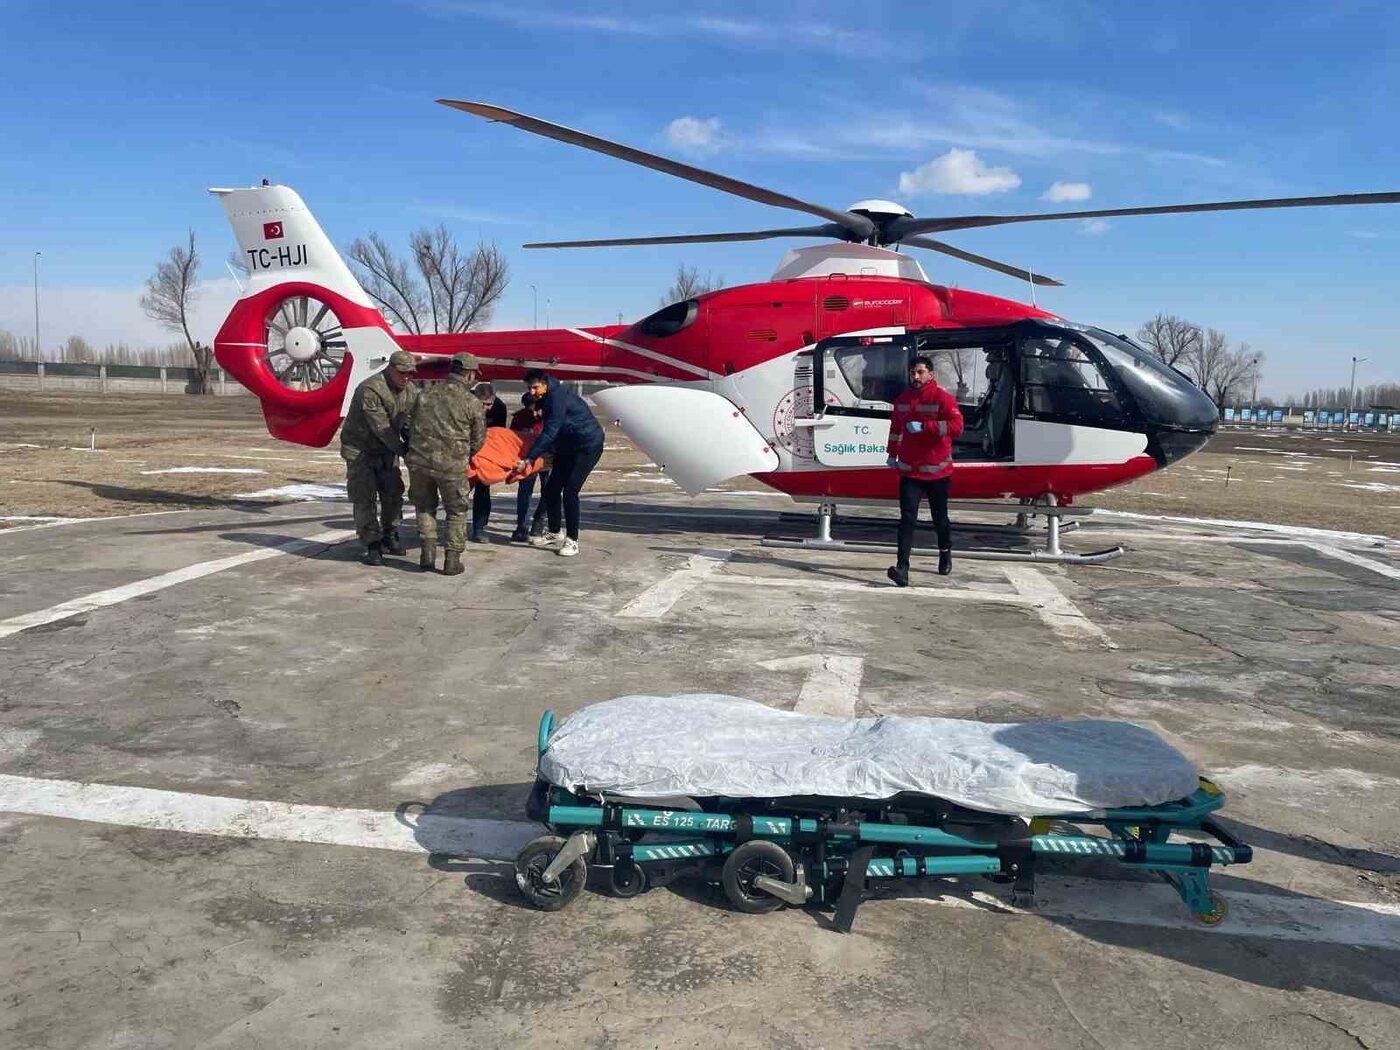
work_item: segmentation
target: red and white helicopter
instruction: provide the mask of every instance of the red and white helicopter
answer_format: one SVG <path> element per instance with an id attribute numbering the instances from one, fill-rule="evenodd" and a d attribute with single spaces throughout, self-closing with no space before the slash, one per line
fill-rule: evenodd
<path id="1" fill-rule="evenodd" d="M 926 235 L 1010 223 L 1213 211 L 1400 202 L 1400 193 L 1372 193 L 1034 214 L 918 218 L 889 200 L 863 200 L 843 210 L 815 204 L 529 116 L 478 102 L 439 100 L 452 108 L 763 203 L 815 215 L 819 225 L 743 232 L 539 243 L 526 248 L 598 247 L 811 237 L 836 242 L 789 250 L 769 281 L 719 290 L 675 303 L 631 325 L 434 335 L 394 334 L 297 194 L 285 185 L 216 190 L 233 226 L 251 278 L 214 341 L 218 362 L 259 397 L 272 435 L 316 447 L 331 441 L 356 386 L 401 347 L 423 358 L 420 374 L 431 378 L 450 355 L 467 349 L 479 358 L 484 379 L 519 378 L 527 368 L 542 367 L 561 378 L 615 384 L 593 398 L 683 488 L 692 494 L 744 473 L 799 500 L 824 503 L 824 533 L 832 503 L 897 498 L 897 474 L 883 465 L 892 402 L 916 353 L 933 357 L 941 384 L 956 392 L 968 425 L 955 447 L 952 497 L 1062 503 L 1161 469 L 1201 447 L 1216 428 L 1216 406 L 1191 381 L 1124 337 L 1059 318 L 1032 305 L 931 283 L 917 261 L 893 246 L 923 247 L 1045 286 L 1059 281 L 964 251 Z"/>

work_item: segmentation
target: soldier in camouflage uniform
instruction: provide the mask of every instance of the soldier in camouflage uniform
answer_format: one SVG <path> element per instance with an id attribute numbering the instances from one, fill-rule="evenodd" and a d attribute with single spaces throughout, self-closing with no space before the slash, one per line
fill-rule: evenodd
<path id="1" fill-rule="evenodd" d="M 393 351 L 387 368 L 364 381 L 354 393 L 341 430 L 341 454 L 347 466 L 347 494 L 352 504 L 355 528 L 367 551 L 362 561 L 368 565 L 383 565 L 383 552 L 401 556 L 406 553 L 397 532 L 402 516 L 404 486 L 396 458 L 405 452 L 407 423 L 418 394 L 411 381 L 416 365 L 414 357 L 404 350 Z"/>
<path id="2" fill-rule="evenodd" d="M 485 442 L 486 424 L 482 403 L 472 392 L 478 366 L 475 356 L 461 352 L 453 357 L 448 378 L 430 387 L 418 399 L 411 421 L 412 442 L 406 458 L 410 473 L 409 497 L 416 507 L 421 546 L 420 566 L 423 571 L 432 571 L 435 562 L 437 532 L 436 511 L 440 501 L 446 510 L 444 574 L 455 575 L 463 572 L 461 557 L 465 544 L 468 516 L 468 462 Z"/>

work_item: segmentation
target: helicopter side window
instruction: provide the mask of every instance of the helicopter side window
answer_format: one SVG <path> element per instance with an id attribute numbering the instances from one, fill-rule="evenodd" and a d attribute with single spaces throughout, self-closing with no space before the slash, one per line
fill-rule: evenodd
<path id="1" fill-rule="evenodd" d="M 643 334 L 651 336 L 667 336 L 675 334 L 693 324 L 698 314 L 698 301 L 691 299 L 669 305 L 647 317 L 638 323 L 638 328 Z"/>
<path id="2" fill-rule="evenodd" d="M 1039 333 L 1023 341 L 1021 348 L 1022 412 L 1037 416 L 1062 418 L 1083 423 L 1107 422 L 1121 418 L 1122 409 L 1116 394 L 1085 347 L 1072 336 Z"/>
<path id="3" fill-rule="evenodd" d="M 905 342 L 887 342 L 850 346 L 835 350 L 833 355 L 835 363 L 855 399 L 861 402 L 891 405 L 898 394 L 907 384 L 909 354 Z"/>

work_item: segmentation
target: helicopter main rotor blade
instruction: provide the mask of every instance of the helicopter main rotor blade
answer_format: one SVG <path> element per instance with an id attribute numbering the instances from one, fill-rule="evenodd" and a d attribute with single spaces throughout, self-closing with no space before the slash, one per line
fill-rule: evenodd
<path id="1" fill-rule="evenodd" d="M 757 202 L 807 213 L 827 219 L 843 228 L 846 239 L 866 240 L 875 231 L 875 224 L 865 217 L 815 204 L 761 187 L 534 117 L 485 103 L 464 100 L 438 99 L 438 103 L 493 121 L 507 123 L 518 129 L 591 150 Z"/>
<path id="2" fill-rule="evenodd" d="M 567 248 L 680 244 L 749 241 L 786 237 L 829 237 L 842 238 L 845 233 L 844 228 L 834 223 L 808 227 L 725 233 L 681 235 L 649 237 L 526 243 L 523 247 L 528 249 L 545 248 Z"/>
<path id="3" fill-rule="evenodd" d="M 896 218 L 886 228 L 883 239 L 888 243 L 901 241 L 908 243 L 909 235 L 1028 222 L 1243 210 L 1322 206 L 1341 206 L 1400 203 L 1400 191 L 1307 197 L 1244 200 L 1206 203 L 1016 215 L 959 216 L 940 218 Z"/>
<path id="4" fill-rule="evenodd" d="M 933 250 L 1023 280 L 1028 280 L 1037 286 L 1063 286 L 1063 282 L 1044 275 L 996 261 L 989 258 L 965 251 L 943 242 L 920 236 L 905 237 L 901 243 Z"/>

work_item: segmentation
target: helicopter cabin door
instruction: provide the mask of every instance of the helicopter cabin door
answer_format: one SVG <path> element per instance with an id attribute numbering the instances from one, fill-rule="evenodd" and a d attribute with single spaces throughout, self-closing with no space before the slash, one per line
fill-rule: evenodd
<path id="1" fill-rule="evenodd" d="M 993 329 L 927 330 L 892 336 L 841 336 L 822 341 L 815 350 L 814 403 L 824 406 L 820 421 L 813 426 L 816 459 L 827 466 L 883 466 L 894 399 L 907 385 L 908 369 L 917 355 L 931 358 L 938 383 L 955 394 L 964 417 L 965 431 L 954 443 L 954 457 L 960 461 L 997 461 L 1012 460 L 1015 410 L 1014 333 L 1010 327 Z"/>
<path id="2" fill-rule="evenodd" d="M 905 386 L 916 339 L 908 335 L 886 335 L 878 336 L 838 336 L 821 341 L 814 350 L 813 401 L 821 413 L 813 428 L 815 458 L 824 465 L 835 467 L 861 467 L 884 466 L 894 399 Z"/>

